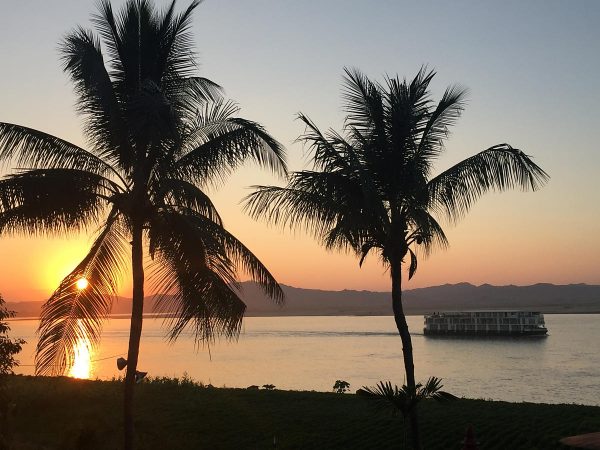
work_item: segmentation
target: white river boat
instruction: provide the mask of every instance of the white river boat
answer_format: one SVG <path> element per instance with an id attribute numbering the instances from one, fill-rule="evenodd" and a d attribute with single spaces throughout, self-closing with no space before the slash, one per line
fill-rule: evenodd
<path id="1" fill-rule="evenodd" d="M 468 311 L 466 312 L 440 312 L 426 315 L 424 323 L 424 335 L 429 336 L 547 336 L 547 331 L 543 314 L 538 312 L 520 311 Z"/>

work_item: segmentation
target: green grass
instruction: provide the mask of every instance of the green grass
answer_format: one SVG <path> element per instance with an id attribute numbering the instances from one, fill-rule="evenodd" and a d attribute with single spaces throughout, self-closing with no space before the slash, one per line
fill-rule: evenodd
<path id="1" fill-rule="evenodd" d="M 402 449 L 403 436 L 401 419 L 374 410 L 366 399 L 351 394 L 204 388 L 185 381 L 161 380 L 136 386 L 136 427 L 138 449 L 272 449 L 275 436 L 278 449 Z M 122 384 L 117 381 L 87 381 L 62 378 L 40 378 L 16 376 L 8 378 L 9 392 L 16 407 L 10 424 L 12 449 L 119 449 L 121 442 L 121 424 Z M 481 449 L 543 449 L 564 448 L 558 442 L 559 437 L 600 430 L 600 407 L 497 402 L 467 399 L 445 404 L 425 402 L 419 410 L 425 449 L 460 449 L 466 426 L 472 422 Z"/>

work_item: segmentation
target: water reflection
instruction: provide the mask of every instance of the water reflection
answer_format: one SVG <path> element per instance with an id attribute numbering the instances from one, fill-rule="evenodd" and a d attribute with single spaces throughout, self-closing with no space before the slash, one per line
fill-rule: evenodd
<path id="1" fill-rule="evenodd" d="M 80 320 L 78 320 L 79 329 L 80 331 L 78 340 L 74 350 L 74 355 L 71 366 L 68 372 L 68 376 L 76 378 L 87 379 L 91 377 L 91 356 L 92 358 L 91 346 L 85 332 Z"/>

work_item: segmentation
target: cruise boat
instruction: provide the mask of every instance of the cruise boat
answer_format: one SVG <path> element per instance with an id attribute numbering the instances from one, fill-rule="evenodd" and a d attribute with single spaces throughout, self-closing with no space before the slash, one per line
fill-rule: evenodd
<path id="1" fill-rule="evenodd" d="M 483 336 L 547 336 L 547 331 L 543 314 L 538 312 L 516 311 L 473 311 L 469 312 L 440 312 L 425 316 L 424 327 L 424 335 Z"/>

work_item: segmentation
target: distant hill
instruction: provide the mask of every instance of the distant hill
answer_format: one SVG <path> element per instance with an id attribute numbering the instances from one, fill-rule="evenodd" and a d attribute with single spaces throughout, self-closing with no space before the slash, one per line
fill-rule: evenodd
<path id="1" fill-rule="evenodd" d="M 600 286 L 580 284 L 565 285 L 539 284 L 528 286 L 494 286 L 487 284 L 478 287 L 468 283 L 458 283 L 403 291 L 403 301 L 406 314 L 422 314 L 437 311 L 518 309 L 540 311 L 546 313 L 600 313 Z M 391 315 L 391 293 L 387 292 L 355 291 L 351 290 L 329 291 L 284 287 L 287 298 L 285 306 L 278 308 L 265 299 L 256 284 L 244 283 L 244 299 L 248 307 L 248 315 Z"/>
<path id="2" fill-rule="evenodd" d="M 467 283 L 461 283 L 407 290 L 403 294 L 405 313 L 417 315 L 437 311 L 518 309 L 540 311 L 544 313 L 600 313 L 600 285 L 575 284 L 567 285 L 537 284 L 529 286 L 494 286 L 487 284 L 477 286 Z M 267 299 L 255 283 L 245 282 L 243 286 L 243 298 L 247 305 L 247 316 L 335 315 L 391 315 L 391 294 L 386 292 L 356 291 L 352 290 L 332 291 L 297 288 L 283 285 L 286 296 L 285 306 L 277 306 Z M 38 317 L 42 302 L 7 302 L 8 309 L 17 311 L 17 317 Z M 113 306 L 112 314 L 129 314 L 131 305 L 131 299 L 119 298 Z M 152 298 L 146 300 L 145 312 L 150 313 L 154 311 Z"/>

